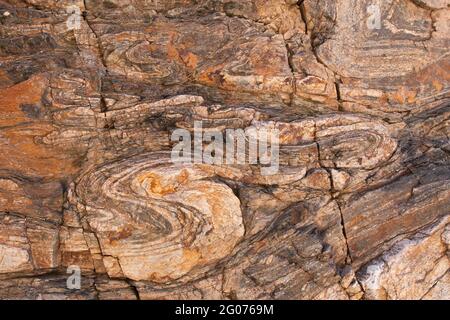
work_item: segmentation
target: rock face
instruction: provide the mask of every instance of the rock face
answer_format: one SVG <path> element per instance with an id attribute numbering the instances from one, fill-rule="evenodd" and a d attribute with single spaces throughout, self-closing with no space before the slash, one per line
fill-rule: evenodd
<path id="1" fill-rule="evenodd" d="M 0 0 L 0 299 L 450 299 L 450 2 L 446 0 L 170 0 L 96 1 Z M 261 164 L 174 163 L 170 155 L 175 143 L 171 136 L 179 128 L 194 134 L 195 121 L 202 121 L 203 133 L 230 129 L 279 131 L 279 172 L 263 176 Z M 67 268 L 80 267 L 81 287 L 69 287 Z"/>

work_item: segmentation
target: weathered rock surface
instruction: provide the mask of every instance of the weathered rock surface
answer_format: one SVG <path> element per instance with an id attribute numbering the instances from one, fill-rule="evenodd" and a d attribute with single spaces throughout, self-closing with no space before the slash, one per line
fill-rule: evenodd
<path id="1" fill-rule="evenodd" d="M 303 0 L 248 0 L 98 1 L 0 0 L 0 299 L 450 299 L 450 2 L 446 0 Z M 259 165 L 182 164 L 171 162 L 172 132 L 179 127 L 192 131 L 197 120 L 203 120 L 203 131 L 263 128 L 280 131 L 279 172 L 273 175 L 262 175 Z M 79 266 L 82 273 L 81 289 L 67 288 L 68 266 Z"/>

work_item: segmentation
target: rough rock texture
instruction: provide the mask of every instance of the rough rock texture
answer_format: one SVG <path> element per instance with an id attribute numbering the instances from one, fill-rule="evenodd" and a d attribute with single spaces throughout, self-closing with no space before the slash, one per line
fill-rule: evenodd
<path id="1" fill-rule="evenodd" d="M 450 299 L 450 2 L 446 0 L 119 0 L 96 1 L 0 0 L 0 299 Z M 174 164 L 170 161 L 171 133 L 178 128 L 193 129 L 195 120 L 203 120 L 204 129 L 261 128 L 280 129 L 280 170 L 276 175 L 262 176 L 257 165 Z M 66 268 L 75 264 L 82 269 L 82 288 L 74 291 L 66 286 Z M 379 28 L 369 28 L 373 12 L 367 9 L 375 4 L 379 10 Z"/>

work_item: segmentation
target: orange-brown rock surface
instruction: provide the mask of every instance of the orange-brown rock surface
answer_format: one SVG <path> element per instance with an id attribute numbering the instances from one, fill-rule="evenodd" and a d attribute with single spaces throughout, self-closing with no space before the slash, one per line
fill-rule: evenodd
<path id="1" fill-rule="evenodd" d="M 450 2 L 446 0 L 115 0 L 0 0 L 0 299 L 450 299 Z M 172 134 L 178 128 L 194 131 L 194 122 L 202 120 L 204 131 L 261 128 L 279 131 L 279 171 L 273 175 L 262 175 L 258 164 L 188 164 L 171 162 Z M 67 267 L 81 268 L 81 289 L 67 287 Z"/>

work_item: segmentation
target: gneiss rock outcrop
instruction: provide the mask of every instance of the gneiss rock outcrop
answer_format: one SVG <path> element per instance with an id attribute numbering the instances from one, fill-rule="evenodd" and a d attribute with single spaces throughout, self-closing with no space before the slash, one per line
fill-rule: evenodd
<path id="1" fill-rule="evenodd" d="M 450 12 L 448 0 L 303 0 L 246 0 L 100 1 L 0 0 L 0 299 L 450 299 Z M 259 164 L 172 163 L 172 133 L 179 128 L 194 132 L 194 122 L 202 121 L 204 132 L 260 128 L 279 131 L 279 171 L 274 175 L 262 175 Z M 82 279 L 80 290 L 67 287 L 67 267 L 80 266 Z"/>

